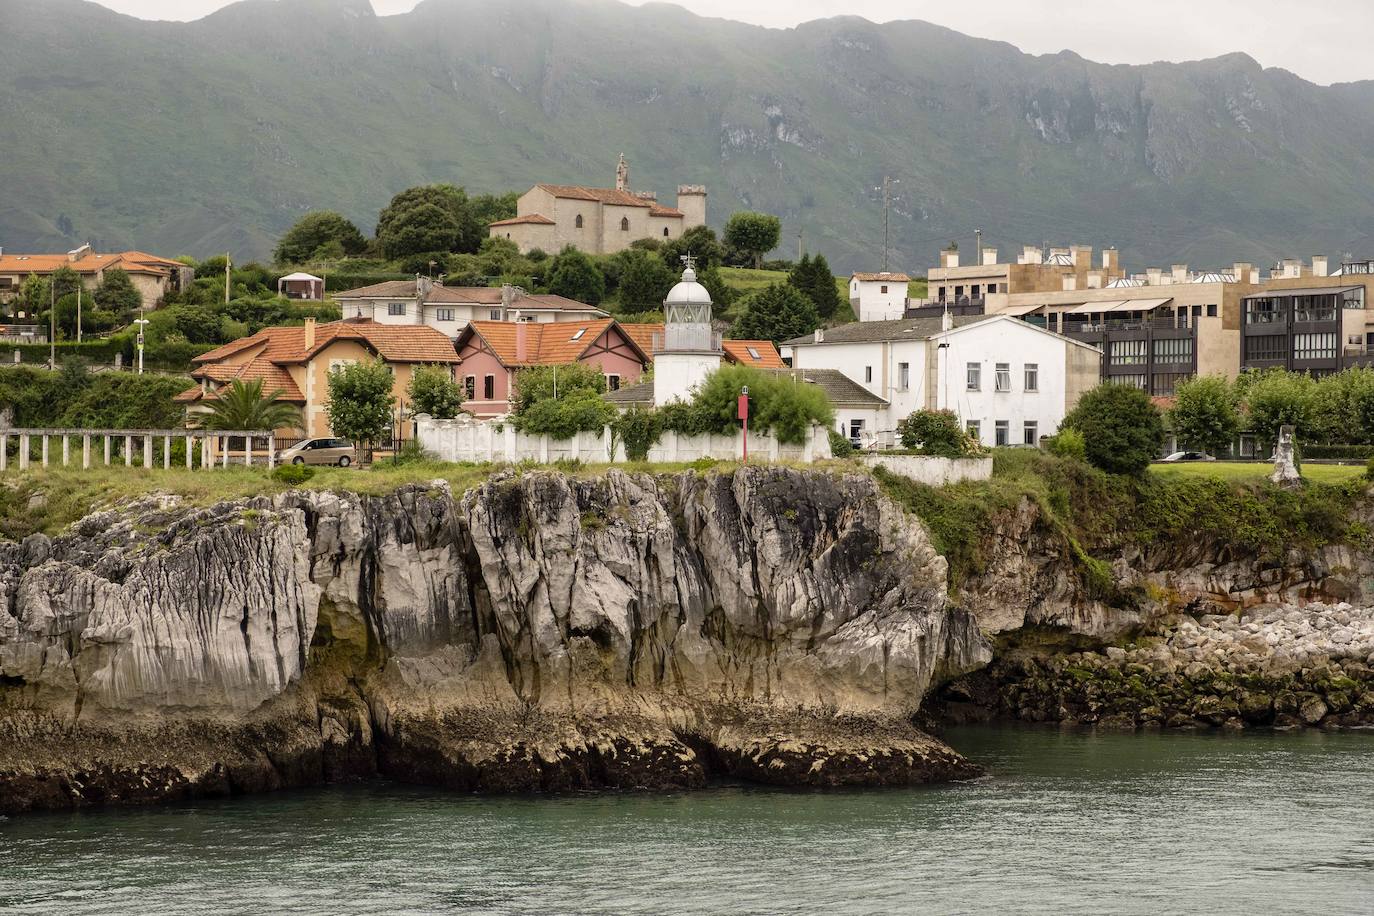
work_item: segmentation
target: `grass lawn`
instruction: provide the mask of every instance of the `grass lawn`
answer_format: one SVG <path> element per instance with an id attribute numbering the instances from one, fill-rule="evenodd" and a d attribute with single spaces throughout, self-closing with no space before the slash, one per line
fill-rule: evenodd
<path id="1" fill-rule="evenodd" d="M 1227 480 L 1246 482 L 1266 479 L 1272 472 L 1272 465 L 1267 462 L 1223 462 L 1219 461 L 1152 465 L 1151 472 L 1165 479 L 1212 476 Z M 1363 465 L 1344 465 L 1304 464 L 1301 469 L 1305 479 L 1321 483 L 1342 483 L 1361 476 L 1365 469 Z"/>

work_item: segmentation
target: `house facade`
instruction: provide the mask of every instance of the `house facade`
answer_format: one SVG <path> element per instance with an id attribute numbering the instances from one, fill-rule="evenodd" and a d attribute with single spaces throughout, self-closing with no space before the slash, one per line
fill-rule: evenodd
<path id="1" fill-rule="evenodd" d="M 176 396 L 176 400 L 188 407 L 188 424 L 194 424 L 220 390 L 236 381 L 262 380 L 264 392 L 281 391 L 281 399 L 301 408 L 303 429 L 276 431 L 283 437 L 302 435 L 307 438 L 332 435 L 327 412 L 329 372 L 337 367 L 379 358 L 390 368 L 394 379 L 393 393 L 401 410 L 405 410 L 412 373 L 418 365 L 435 364 L 453 366 L 459 362 L 450 339 L 435 329 L 423 326 L 390 326 L 364 319 L 349 319 L 322 324 L 308 318 L 303 326 L 268 328 L 197 357 L 192 375 L 198 385 Z M 400 424 L 401 439 L 410 437 L 409 423 Z"/>
<path id="2" fill-rule="evenodd" d="M 463 329 L 454 345 L 461 362 L 457 374 L 466 391 L 464 408 L 478 418 L 490 418 L 510 413 L 514 376 L 522 368 L 580 363 L 597 367 L 607 377 L 607 388 L 613 390 L 637 383 L 651 359 L 614 320 L 607 318 L 590 321 L 549 323 L 485 321 L 473 321 Z"/>
<path id="3" fill-rule="evenodd" d="M 1096 348 L 1007 316 L 967 316 L 852 323 L 788 341 L 794 371 L 834 369 L 886 405 L 871 404 L 837 415 L 841 434 L 864 445 L 890 445 L 895 441 L 897 423 L 922 408 L 954 411 L 969 432 L 988 446 L 1038 444 L 1040 436 L 1053 434 L 1083 393 L 1099 383 L 1101 353 Z"/>
<path id="4" fill-rule="evenodd" d="M 608 188 L 547 184 L 537 184 L 518 199 L 516 217 L 489 224 L 489 236 L 514 241 L 523 254 L 537 248 L 554 254 L 569 245 L 589 254 L 608 254 L 626 249 L 636 240 L 646 238 L 668 241 L 680 237 L 687 229 L 705 224 L 707 191 L 703 185 L 679 185 L 676 207 L 658 204 L 656 192 L 630 191 L 627 165 L 622 154 L 618 165 L 615 188 Z"/>
<path id="5" fill-rule="evenodd" d="M 424 277 L 414 280 L 391 281 L 341 292 L 333 296 L 345 319 L 364 318 L 381 324 L 405 326 L 425 325 L 455 338 L 471 321 L 520 321 L 537 322 L 584 321 L 607 317 L 602 309 L 556 295 L 531 295 L 516 287 L 448 287 Z"/>
<path id="6" fill-rule="evenodd" d="M 79 276 L 84 289 L 93 290 L 103 282 L 106 272 L 116 268 L 125 271 L 134 287 L 140 293 L 143 309 L 155 309 L 169 293 L 176 292 L 189 285 L 194 278 L 194 269 L 180 262 L 137 251 L 103 254 L 94 252 L 88 244 L 63 254 L 11 254 L 0 249 L 0 303 L 15 297 L 28 275 L 47 277 L 66 266 Z"/>

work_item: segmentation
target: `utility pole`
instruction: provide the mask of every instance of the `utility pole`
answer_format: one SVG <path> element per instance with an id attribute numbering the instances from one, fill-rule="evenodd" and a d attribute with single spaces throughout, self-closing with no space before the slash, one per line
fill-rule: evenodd
<path id="1" fill-rule="evenodd" d="M 893 179 L 889 176 L 884 176 L 882 189 L 883 193 L 883 210 L 884 242 L 882 264 L 883 273 L 889 271 L 890 227 L 890 221 L 889 214 L 891 202 L 891 185 L 900 183 L 900 179 Z"/>
<path id="2" fill-rule="evenodd" d="M 56 370 L 56 351 L 55 347 L 56 333 L 55 306 L 55 276 L 49 280 L 50 290 L 50 358 L 49 369 Z"/>
<path id="3" fill-rule="evenodd" d="M 983 234 L 981 229 L 975 229 L 975 244 L 972 263 L 976 266 L 982 265 L 982 249 L 983 248 L 982 239 Z"/>
<path id="4" fill-rule="evenodd" d="M 78 277 L 77 292 L 76 327 L 76 339 L 79 344 L 82 340 L 82 285 Z"/>
<path id="5" fill-rule="evenodd" d="M 804 228 L 799 228 L 798 233 L 798 254 L 797 259 L 800 263 L 804 253 Z"/>
<path id="6" fill-rule="evenodd" d="M 225 297 L 224 301 L 226 305 L 230 303 L 231 271 L 231 266 L 230 253 L 226 252 L 225 282 Z"/>

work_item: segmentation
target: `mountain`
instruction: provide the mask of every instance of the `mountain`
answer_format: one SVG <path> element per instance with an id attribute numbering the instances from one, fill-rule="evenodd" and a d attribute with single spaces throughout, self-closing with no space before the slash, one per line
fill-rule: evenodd
<path id="1" fill-rule="evenodd" d="M 1257 261 L 1317 252 L 1374 255 L 1374 81 L 1321 87 L 1237 53 L 1200 62 L 1108 67 L 1067 52 L 1042 57 L 917 21 L 878 24 L 844 16 L 780 31 L 698 16 L 671 5 L 627 6 L 606 0 L 426 0 L 410 14 L 378 18 L 366 0 L 246 0 L 192 23 L 145 22 L 78 0 L 0 0 L 0 123 L 5 124 L 0 153 L 0 244 L 13 249 L 55 249 L 86 241 L 172 253 L 266 255 L 280 231 L 309 208 L 340 209 L 370 232 L 378 211 L 395 191 L 416 183 L 447 181 L 478 191 L 523 190 L 536 181 L 609 184 L 620 151 L 630 160 L 632 185 L 670 196 L 678 183 L 707 183 L 713 224 L 746 206 L 784 217 L 784 253 L 795 252 L 799 231 L 841 271 L 881 262 L 883 176 L 898 178 L 891 216 L 893 265 L 922 270 L 950 238 L 971 246 L 975 227 L 1005 252 L 1024 243 L 1116 244 L 1128 265 Z"/>

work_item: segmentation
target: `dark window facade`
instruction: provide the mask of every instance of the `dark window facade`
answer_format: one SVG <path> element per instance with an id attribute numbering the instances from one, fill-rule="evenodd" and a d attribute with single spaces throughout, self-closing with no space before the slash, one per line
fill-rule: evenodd
<path id="1" fill-rule="evenodd" d="M 1284 360 L 1286 348 L 1286 338 L 1282 336 L 1271 335 L 1269 336 L 1254 336 L 1246 337 L 1244 341 L 1244 357 L 1246 361 Z"/>

